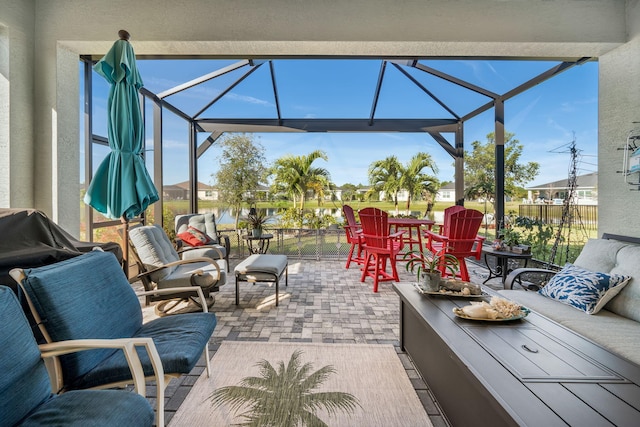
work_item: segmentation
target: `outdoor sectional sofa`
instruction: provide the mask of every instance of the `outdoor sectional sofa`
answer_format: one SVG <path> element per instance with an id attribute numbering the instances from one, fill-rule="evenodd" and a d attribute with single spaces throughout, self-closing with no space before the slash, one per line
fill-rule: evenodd
<path id="1" fill-rule="evenodd" d="M 563 272 L 565 284 L 569 280 L 578 286 L 571 292 L 579 294 L 579 298 L 573 299 L 569 292 L 555 294 L 555 299 L 537 292 L 523 289 L 510 289 L 524 273 L 531 272 L 531 269 L 519 269 L 512 272 L 505 283 L 505 290 L 499 291 L 504 297 L 516 301 L 524 306 L 541 314 L 595 342 L 615 353 L 635 363 L 640 365 L 640 239 L 623 236 L 604 234 L 601 239 L 590 239 L 573 265 L 585 270 L 604 274 L 599 275 L 600 279 L 615 281 L 615 279 L 607 276 L 620 275 L 631 277 L 625 284 L 615 288 L 607 297 L 614 295 L 601 309 L 593 315 L 575 307 L 575 300 L 579 302 L 585 298 L 584 284 L 588 281 L 578 275 L 571 276 L 571 272 L 576 270 L 566 266 L 555 277 Z"/>

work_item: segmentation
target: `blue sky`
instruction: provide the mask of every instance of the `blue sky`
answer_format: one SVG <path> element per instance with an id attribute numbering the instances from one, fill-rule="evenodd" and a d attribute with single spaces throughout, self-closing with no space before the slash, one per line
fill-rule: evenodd
<path id="1" fill-rule="evenodd" d="M 524 144 L 523 161 L 538 161 L 541 165 L 540 174 L 530 185 L 567 178 L 570 158 L 565 147 L 575 138 L 582 155 L 578 174 L 596 171 L 597 135 L 597 62 L 591 62 L 573 68 L 505 102 L 505 128 Z M 286 118 L 368 118 L 380 69 L 380 60 L 278 60 L 274 62 L 282 116 Z M 395 154 L 404 164 L 418 151 L 428 152 L 438 164 L 440 181 L 453 180 L 453 160 L 428 135 L 401 133 L 266 133 L 256 135 L 256 140 L 265 147 L 267 160 L 271 161 L 286 154 L 301 155 L 319 148 L 327 153 L 329 162 L 318 161 L 317 165 L 328 169 L 335 184 L 367 184 L 367 169 L 372 162 Z M 421 63 L 497 93 L 502 94 L 554 66 L 558 62 L 486 61 L 439 60 Z M 387 66 L 375 118 L 451 118 L 450 114 L 391 65 Z M 276 118 L 276 111 L 268 65 L 264 65 L 203 113 L 205 117 Z M 138 60 L 138 66 L 146 88 L 158 93 L 237 61 L 203 60 Z M 187 180 L 188 150 L 188 130 L 184 121 L 164 114 L 164 184 L 172 184 Z M 411 74 L 461 117 L 487 102 L 487 98 L 414 69 L 408 69 Z M 244 68 L 167 98 L 173 104 L 189 114 L 195 114 L 248 69 Z M 466 122 L 464 132 L 465 146 L 475 140 L 486 141 L 486 134 L 493 131 L 494 113 L 490 110 Z M 94 132 L 105 135 L 107 87 L 95 73 Z M 216 172 L 220 150 L 214 146 L 199 160 L 199 181 L 213 185 L 212 175 Z M 147 134 L 149 149 L 152 144 L 152 135 Z M 97 157 L 106 155 L 99 151 Z"/>

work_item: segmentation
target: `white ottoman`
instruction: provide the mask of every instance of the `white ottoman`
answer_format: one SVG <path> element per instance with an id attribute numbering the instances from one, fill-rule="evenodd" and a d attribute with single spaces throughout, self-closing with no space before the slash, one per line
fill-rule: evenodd
<path id="1" fill-rule="evenodd" d="M 275 283 L 276 303 L 278 307 L 279 299 L 279 282 L 283 272 L 285 275 L 285 286 L 288 286 L 288 260 L 285 255 L 255 254 L 250 256 L 235 267 L 236 305 L 239 305 L 239 282 L 264 282 Z"/>

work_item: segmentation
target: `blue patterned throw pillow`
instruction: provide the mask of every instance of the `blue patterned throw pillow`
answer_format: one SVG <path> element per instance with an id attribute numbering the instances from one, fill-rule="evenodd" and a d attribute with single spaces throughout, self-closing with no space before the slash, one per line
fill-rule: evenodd
<path id="1" fill-rule="evenodd" d="M 616 274 L 610 274 L 595 272 L 567 263 L 538 293 L 566 304 L 590 314 L 595 314 L 600 311 L 605 304 L 620 292 L 629 281 L 630 277 Z"/>

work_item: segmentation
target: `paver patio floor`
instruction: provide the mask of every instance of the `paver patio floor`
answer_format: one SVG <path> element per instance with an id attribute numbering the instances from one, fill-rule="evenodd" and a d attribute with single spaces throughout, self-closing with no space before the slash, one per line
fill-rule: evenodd
<path id="1" fill-rule="evenodd" d="M 235 290 L 233 269 L 242 259 L 232 259 L 227 282 L 216 295 L 216 301 L 212 309 L 217 315 L 218 323 L 209 345 L 212 355 L 224 340 L 240 341 L 305 342 L 391 344 L 395 346 L 408 375 L 434 426 L 446 426 L 448 422 L 430 393 L 428 387 L 415 370 L 409 358 L 399 349 L 399 301 L 389 282 L 381 282 L 378 293 L 373 293 L 372 279 L 360 282 L 360 270 L 354 263 L 347 271 L 343 260 L 337 261 L 289 260 L 289 286 L 280 285 L 280 305 L 275 307 L 275 289 L 267 284 L 240 283 L 240 306 L 235 306 Z M 198 365 L 190 374 L 171 381 L 166 391 L 166 405 L 165 416 L 168 424 L 200 374 L 204 371 L 204 357 Z M 489 275 L 484 265 L 468 262 L 472 282 L 481 283 Z M 398 268 L 401 281 L 413 281 L 415 275 L 405 271 L 403 263 L 399 263 Z M 145 316 L 154 317 L 153 307 L 144 307 Z M 501 285 L 497 279 L 489 283 L 492 287 Z M 147 391 L 156 393 L 151 386 Z"/>

